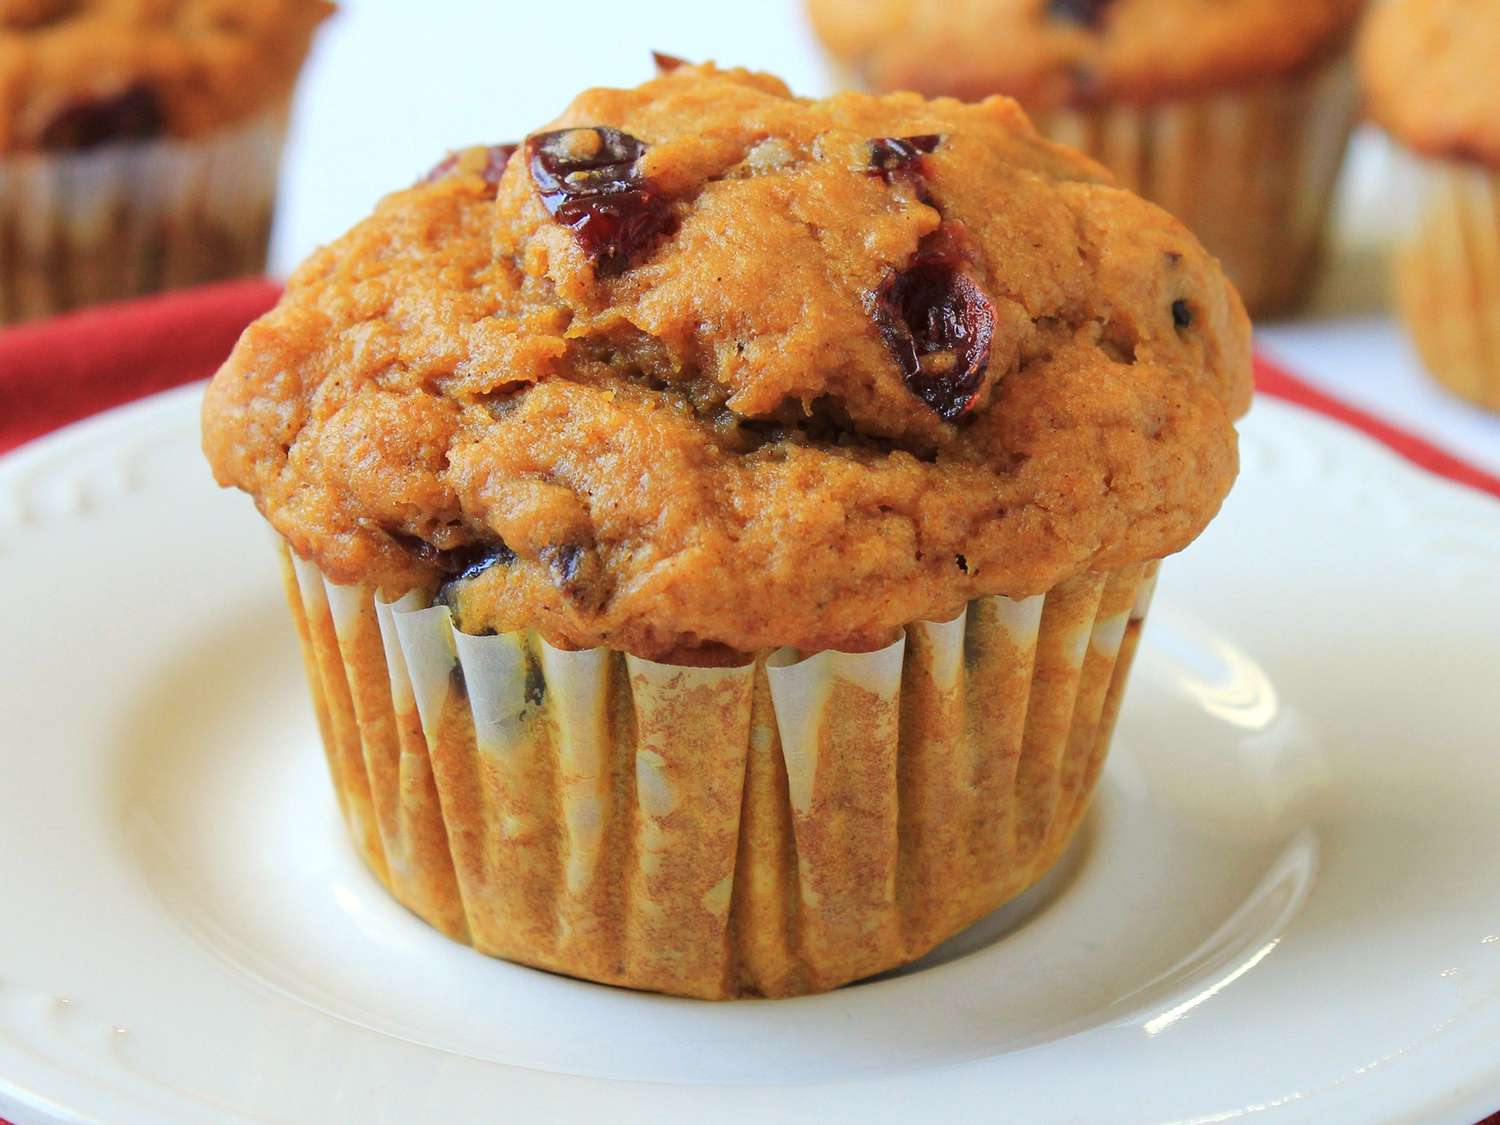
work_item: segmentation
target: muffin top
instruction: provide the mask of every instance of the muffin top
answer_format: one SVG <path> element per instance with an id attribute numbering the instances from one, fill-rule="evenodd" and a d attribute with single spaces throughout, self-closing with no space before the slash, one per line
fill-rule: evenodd
<path id="1" fill-rule="evenodd" d="M 831 52 L 851 67 L 861 84 L 878 90 L 913 89 L 927 94 L 977 98 L 996 93 L 1011 94 L 1033 110 L 1107 102 L 1141 103 L 1217 90 L 1287 74 L 1324 58 L 1344 42 L 1365 0 L 955 0 L 939 4 L 918 0 L 807 0 L 814 26 Z"/>
<path id="2" fill-rule="evenodd" d="M 106 143 L 162 136 L 193 137 L 249 117 L 290 92 L 316 26 L 334 10 L 325 0 L 0 0 L 0 152 L 78 150 Z"/>
<path id="3" fill-rule="evenodd" d="M 1495 68 L 1500 59 L 1500 5 L 1493 0 L 1390 0 L 1372 12 L 1361 34 L 1358 53 L 1368 112 L 1405 144 L 1428 155 L 1476 161 L 1500 169 L 1500 79 Z"/>
<path id="4" fill-rule="evenodd" d="M 772 76 L 667 62 L 671 71 L 637 88 L 588 90 L 553 123 L 519 144 L 458 152 L 297 270 L 277 308 L 249 327 L 207 391 L 204 446 L 220 483 L 245 489 L 294 549 L 338 582 L 439 590 L 468 632 L 533 628 L 559 647 L 609 646 L 652 659 L 717 660 L 775 647 L 868 649 L 887 644 L 906 621 L 950 618 L 978 594 L 1032 595 L 1089 568 L 1114 568 L 1181 549 L 1215 513 L 1237 470 L 1234 420 L 1250 397 L 1249 326 L 1238 297 L 1190 232 L 1163 211 L 1114 186 L 1101 166 L 1039 137 L 1013 100 L 927 101 L 915 94 L 797 99 Z"/>

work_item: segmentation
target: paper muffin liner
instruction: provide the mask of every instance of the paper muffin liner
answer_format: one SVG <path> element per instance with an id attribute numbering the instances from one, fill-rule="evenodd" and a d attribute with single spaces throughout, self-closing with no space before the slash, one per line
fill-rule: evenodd
<path id="1" fill-rule="evenodd" d="M 0 155 L 0 324 L 21 321 L 95 303 L 264 271 L 288 108 L 281 103 L 244 124 L 196 140 L 164 139 L 111 144 L 79 152 Z"/>
<path id="2" fill-rule="evenodd" d="M 456 631 L 449 609 L 412 594 L 388 602 L 371 586 L 338 586 L 282 545 L 284 573 L 338 802 L 357 849 L 397 899 L 440 931 L 487 954 L 582 978 L 693 997 L 788 996 L 825 990 L 911 961 L 1028 887 L 1057 861 L 1084 814 L 1104 759 L 1154 583 L 1156 562 L 1079 576 L 1036 598 L 976 598 L 951 622 L 915 622 L 883 650 L 864 653 L 774 651 L 740 667 L 676 667 L 605 649 L 565 652 L 532 633 L 475 636 Z"/>
<path id="3" fill-rule="evenodd" d="M 1358 105 L 1352 64 L 1342 56 L 1303 73 L 1211 95 L 1169 100 L 1142 106 L 1120 104 L 1032 113 L 1040 132 L 1082 150 L 1109 167 L 1126 187 L 1150 199 L 1182 220 L 1220 261 L 1253 315 L 1288 309 L 1304 294 L 1319 258 L 1330 205 Z"/>
<path id="4" fill-rule="evenodd" d="M 1397 246 L 1394 262 L 1394 286 L 1398 311 L 1427 369 L 1450 391 L 1491 410 L 1500 412 L 1500 174 L 1478 164 L 1413 158 L 1409 163 L 1416 173 L 1418 205 L 1412 222 Z"/>

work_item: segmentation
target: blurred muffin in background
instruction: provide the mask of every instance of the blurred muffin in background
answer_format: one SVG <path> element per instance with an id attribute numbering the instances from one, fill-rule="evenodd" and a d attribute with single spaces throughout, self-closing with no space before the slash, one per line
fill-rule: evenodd
<path id="1" fill-rule="evenodd" d="M 1122 183 L 1179 216 L 1220 260 L 1253 314 L 1285 311 L 1302 295 L 1317 260 L 1329 205 L 1357 104 L 1347 47 L 1365 0 L 961 0 L 939 5 L 916 0 L 807 0 L 817 31 L 852 83 L 879 90 L 908 89 L 975 100 L 1000 92 L 1018 98 L 1042 131 L 1108 164 Z"/>
<path id="2" fill-rule="evenodd" d="M 1393 0 L 1373 13 L 1359 44 L 1360 70 L 1369 113 L 1418 159 L 1423 187 L 1420 216 L 1397 252 L 1395 276 L 1398 307 L 1427 368 L 1453 392 L 1500 412 L 1500 70 L 1500 5 L 1493 0 Z"/>
<path id="3" fill-rule="evenodd" d="M 264 266 L 289 98 L 315 28 L 334 10 L 325 0 L 0 0 L 0 324 L 46 315 L 86 304 L 260 271 Z"/>

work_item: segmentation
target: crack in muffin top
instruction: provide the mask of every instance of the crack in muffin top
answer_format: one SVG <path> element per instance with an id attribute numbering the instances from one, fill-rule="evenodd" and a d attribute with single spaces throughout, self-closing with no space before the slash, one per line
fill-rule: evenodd
<path id="1" fill-rule="evenodd" d="M 0 0 L 0 152 L 77 150 L 115 141 L 141 140 L 158 136 L 194 137 L 246 119 L 290 93 L 317 26 L 335 9 L 324 0 Z"/>
<path id="2" fill-rule="evenodd" d="M 207 391 L 204 446 L 220 483 L 245 489 L 293 548 L 338 582 L 441 593 L 468 632 L 534 629 L 562 648 L 606 645 L 652 659 L 736 659 L 771 647 L 874 649 L 910 620 L 949 618 L 974 596 L 1039 594 L 1069 576 L 1158 557 L 1184 547 L 1216 512 L 1236 473 L 1235 419 L 1249 403 L 1249 326 L 1237 295 L 1188 230 L 1159 209 L 1116 187 L 1098 164 L 1041 138 L 1009 98 L 973 105 L 908 95 L 795 99 L 774 77 L 684 64 L 637 88 L 587 90 L 553 123 L 515 144 L 460 151 L 300 267 L 278 306 L 250 327 Z"/>
<path id="3" fill-rule="evenodd" d="M 1326 59 L 1345 44 L 1366 0 L 958 0 L 938 5 L 919 0 L 808 0 L 809 16 L 829 51 L 853 69 L 862 83 L 878 90 L 913 89 L 928 94 L 976 98 L 999 92 L 1016 96 L 1031 110 L 1112 102 L 1141 104 L 1217 91 L 1287 75 Z"/>

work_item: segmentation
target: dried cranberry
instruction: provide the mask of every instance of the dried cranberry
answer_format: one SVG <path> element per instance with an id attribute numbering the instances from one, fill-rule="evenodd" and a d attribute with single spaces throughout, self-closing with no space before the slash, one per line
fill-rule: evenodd
<path id="1" fill-rule="evenodd" d="M 1050 18 L 1069 22 L 1092 28 L 1101 27 L 1105 15 L 1113 0 L 1048 0 L 1047 13 Z"/>
<path id="2" fill-rule="evenodd" d="M 978 243 L 963 222 L 953 219 L 945 219 L 938 228 L 922 239 L 917 255 L 924 260 L 943 259 L 961 268 L 973 266 L 979 262 L 981 254 Z"/>
<path id="3" fill-rule="evenodd" d="M 438 552 L 442 559 L 438 567 L 445 578 L 437 592 L 434 602 L 455 611 L 459 609 L 458 595 L 461 584 L 475 579 L 496 565 L 508 565 L 514 562 L 517 556 L 503 542 L 496 545 L 476 545 L 447 552 Z"/>
<path id="4" fill-rule="evenodd" d="M 544 205 L 555 219 L 572 230 L 579 245 L 594 262 L 600 274 L 618 274 L 662 237 L 676 229 L 676 218 L 666 197 L 647 179 L 636 174 L 637 163 L 648 147 L 638 139 L 614 128 L 600 126 L 555 131 L 531 136 L 526 143 L 530 170 Z"/>
<path id="5" fill-rule="evenodd" d="M 543 553 L 546 557 L 556 583 L 561 586 L 571 583 L 577 578 L 584 551 L 576 545 L 565 545 L 554 549 L 544 549 Z"/>
<path id="6" fill-rule="evenodd" d="M 417 182 L 421 184 L 433 183 L 449 177 L 457 171 L 459 164 L 459 153 L 455 152 L 450 154 L 429 169 Z"/>
<path id="7" fill-rule="evenodd" d="M 686 65 L 691 65 L 685 59 L 669 54 L 653 50 L 651 53 L 653 61 L 659 74 L 667 74 Z"/>
<path id="8" fill-rule="evenodd" d="M 493 197 L 509 160 L 518 147 L 515 143 L 505 143 L 485 147 L 486 160 L 479 170 L 480 176 L 490 190 L 489 194 Z M 451 154 L 437 164 L 424 175 L 419 182 L 424 184 L 439 181 L 459 171 L 463 151 Z"/>
<path id="9" fill-rule="evenodd" d="M 473 578 L 497 563 L 512 563 L 517 556 L 503 542 L 474 544 L 448 549 L 441 549 L 422 539 L 399 531 L 387 530 L 386 534 L 404 551 L 417 562 L 430 567 L 449 580 L 463 580 Z"/>
<path id="10" fill-rule="evenodd" d="M 585 610 L 597 609 L 602 603 L 605 592 L 597 556 L 588 548 L 572 544 L 543 547 L 539 553 L 539 560 L 548 567 L 553 585 L 573 604 Z"/>
<path id="11" fill-rule="evenodd" d="M 885 279 L 875 296 L 875 320 L 884 342 L 896 360 L 909 389 L 947 421 L 955 420 L 974 403 L 988 367 L 996 315 L 994 304 L 967 272 L 964 261 L 946 253 L 919 253 L 911 265 Z"/>
<path id="12" fill-rule="evenodd" d="M 494 544 L 482 544 L 447 552 L 458 568 L 454 580 L 461 581 L 472 580 L 495 565 L 508 565 L 516 561 L 517 556 L 506 544 L 501 542 Z"/>
<path id="13" fill-rule="evenodd" d="M 519 147 L 514 142 L 488 146 L 486 162 L 480 171 L 482 179 L 491 186 L 498 186 L 510 158 Z"/>
<path id="14" fill-rule="evenodd" d="M 431 183 L 444 179 L 456 171 L 459 161 L 459 154 L 455 152 L 450 154 L 434 165 L 417 180 L 419 184 Z"/>
<path id="15" fill-rule="evenodd" d="M 155 91 L 143 86 L 133 86 L 112 97 L 74 103 L 66 107 L 43 129 L 39 139 L 41 148 L 52 150 L 84 150 L 111 143 L 154 138 L 164 131 L 167 119 Z"/>
<path id="16" fill-rule="evenodd" d="M 870 140 L 870 174 L 878 175 L 889 184 L 894 173 L 919 168 L 923 156 L 934 152 L 943 139 L 935 133 L 908 137 L 883 137 Z"/>

